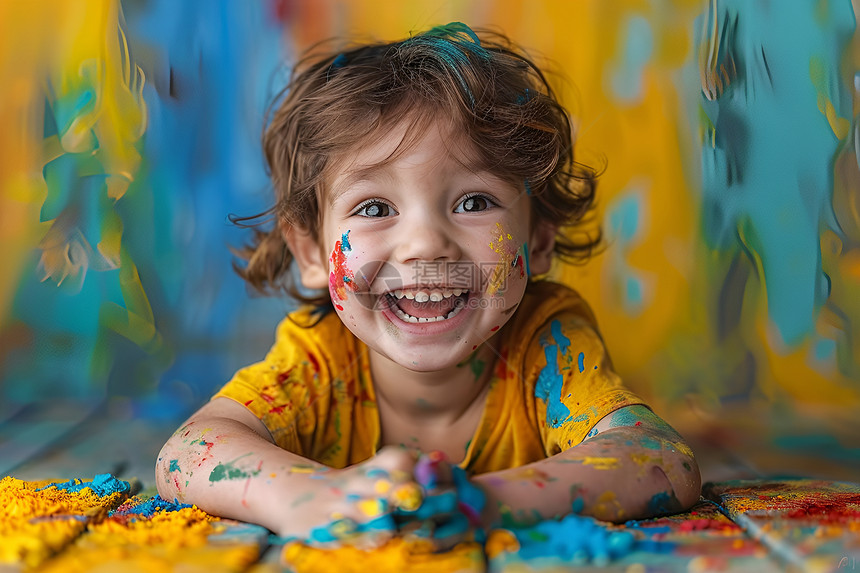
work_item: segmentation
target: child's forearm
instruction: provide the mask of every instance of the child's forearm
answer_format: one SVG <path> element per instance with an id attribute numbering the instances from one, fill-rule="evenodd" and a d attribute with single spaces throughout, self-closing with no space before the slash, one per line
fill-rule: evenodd
<path id="1" fill-rule="evenodd" d="M 283 450 L 244 424 L 233 419 L 218 417 L 197 417 L 181 428 L 170 438 L 161 451 L 156 467 L 156 478 L 159 494 L 165 499 L 191 503 L 212 514 L 262 524 L 278 534 L 284 534 L 284 518 L 305 499 L 309 500 L 319 487 L 319 481 L 313 481 L 320 473 L 330 471 L 327 467 Z"/>
<path id="2" fill-rule="evenodd" d="M 472 480 L 485 488 L 488 496 L 488 522 L 495 525 L 504 524 L 527 523 L 575 512 L 614 522 L 680 511 L 691 507 L 699 498 L 701 481 L 698 467 L 688 447 L 674 432 L 626 427 L 617 427 L 603 432 L 575 447 L 551 457 L 522 467 L 476 476 Z"/>

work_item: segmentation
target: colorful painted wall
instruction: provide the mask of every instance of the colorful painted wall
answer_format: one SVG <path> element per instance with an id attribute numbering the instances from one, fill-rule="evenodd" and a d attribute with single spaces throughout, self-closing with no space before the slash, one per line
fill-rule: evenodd
<path id="1" fill-rule="evenodd" d="M 714 418 L 736 410 L 783 417 L 816 416 L 830 424 L 860 427 L 860 154 L 858 140 L 860 45 L 851 1 L 642 0 L 516 1 L 279 0 L 174 2 L 169 0 L 58 1 L 37 3 L 0 2 L 0 263 L 0 400 L 9 404 L 54 397 L 110 399 L 142 416 L 170 417 L 197 406 L 238 367 L 263 354 L 288 301 L 250 297 L 230 266 L 229 246 L 246 236 L 227 222 L 228 213 L 248 214 L 266 207 L 267 182 L 258 145 L 265 107 L 299 50 L 332 34 L 394 39 L 448 20 L 503 29 L 549 67 L 553 83 L 577 118 L 581 160 L 604 164 L 598 215 L 609 240 L 605 252 L 582 268 L 558 268 L 555 276 L 579 288 L 594 305 L 618 371 L 673 419 Z"/>

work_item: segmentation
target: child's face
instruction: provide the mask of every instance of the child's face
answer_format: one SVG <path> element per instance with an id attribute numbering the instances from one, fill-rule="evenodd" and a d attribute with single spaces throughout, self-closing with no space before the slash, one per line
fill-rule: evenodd
<path id="1" fill-rule="evenodd" d="M 416 371 L 436 371 L 458 364 L 493 335 L 509 320 L 524 294 L 529 272 L 542 273 L 548 270 L 555 228 L 531 224 L 530 201 L 522 185 L 514 185 L 486 172 L 476 172 L 469 168 L 469 155 L 437 126 L 431 126 L 418 142 L 386 162 L 403 138 L 405 128 L 396 129 L 376 144 L 367 147 L 340 165 L 321 203 L 324 214 L 319 240 L 322 253 L 317 260 L 328 269 L 328 286 L 334 307 L 344 324 L 372 350 L 409 369 Z"/>

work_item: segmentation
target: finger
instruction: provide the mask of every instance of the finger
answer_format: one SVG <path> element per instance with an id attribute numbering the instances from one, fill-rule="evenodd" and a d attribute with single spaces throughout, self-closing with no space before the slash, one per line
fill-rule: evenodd
<path id="1" fill-rule="evenodd" d="M 471 529 L 465 516 L 459 514 L 441 522 L 429 521 L 417 521 L 411 522 L 400 528 L 400 535 L 405 539 L 411 542 L 418 542 L 429 544 L 436 552 L 450 550 L 459 543 L 473 541 L 482 541 L 482 537 Z"/>
<path id="2" fill-rule="evenodd" d="M 312 529 L 308 539 L 308 543 L 315 546 L 324 546 L 351 545 L 359 547 L 376 547 L 380 546 L 393 536 L 396 531 L 396 525 L 391 515 L 386 513 L 368 520 L 362 521 L 340 514 L 332 515 L 332 521 L 324 525 Z"/>
<path id="3" fill-rule="evenodd" d="M 395 516 L 405 521 L 412 520 L 433 520 L 438 521 L 446 519 L 449 515 L 456 512 L 458 502 L 456 492 L 451 490 L 431 495 L 424 494 L 423 501 L 417 509 L 410 511 L 400 508 L 395 508 L 394 511 Z"/>
<path id="4" fill-rule="evenodd" d="M 398 472 L 404 473 L 411 476 L 415 465 L 420 457 L 420 452 L 416 449 L 394 446 L 385 446 L 375 455 L 372 461 L 373 466 L 381 468 L 387 471 L 391 474 Z"/>
<path id="5" fill-rule="evenodd" d="M 451 468 L 452 472 L 452 477 L 457 493 L 458 507 L 468 518 L 472 526 L 479 527 L 482 522 L 482 515 L 486 505 L 486 494 L 480 487 L 471 481 L 465 471 L 459 467 L 455 466 Z"/>
<path id="6" fill-rule="evenodd" d="M 424 491 L 422 487 L 416 483 L 412 481 L 395 486 L 391 489 L 388 495 L 388 499 L 394 509 L 406 512 L 412 512 L 417 511 L 424 501 Z"/>
<path id="7" fill-rule="evenodd" d="M 443 484 L 449 484 L 451 481 L 451 467 L 446 458 L 445 454 L 439 451 L 433 451 L 420 456 L 415 464 L 414 471 L 415 481 L 421 485 L 426 489 L 433 489 Z"/>

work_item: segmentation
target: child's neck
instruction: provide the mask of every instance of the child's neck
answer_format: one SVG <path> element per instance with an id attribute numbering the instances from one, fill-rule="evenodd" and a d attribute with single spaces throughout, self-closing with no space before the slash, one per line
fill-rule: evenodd
<path id="1" fill-rule="evenodd" d="M 481 418 L 488 389 L 497 354 L 492 342 L 488 341 L 461 363 L 441 371 L 427 372 L 415 372 L 405 368 L 385 357 L 370 351 L 370 364 L 380 417 L 382 445 L 399 444 L 424 450 L 442 450 L 455 463 L 461 461 L 468 441 L 473 437 Z"/>

